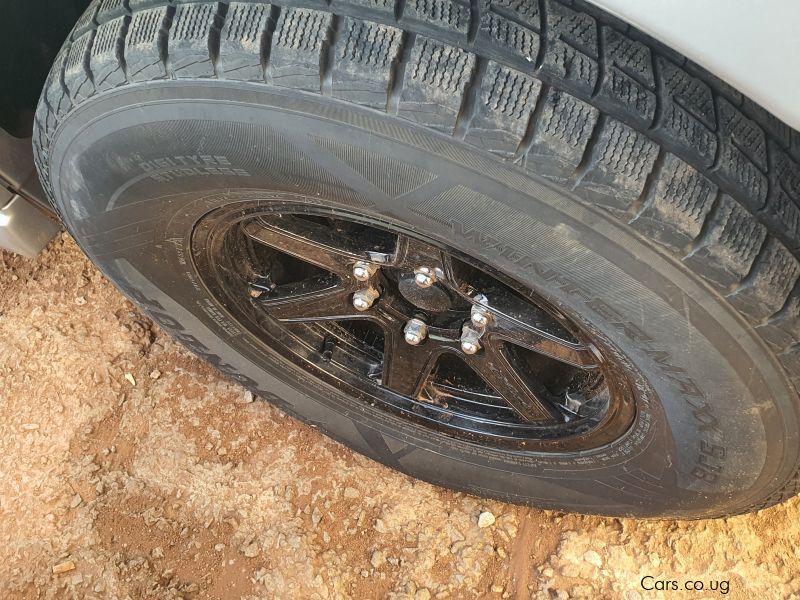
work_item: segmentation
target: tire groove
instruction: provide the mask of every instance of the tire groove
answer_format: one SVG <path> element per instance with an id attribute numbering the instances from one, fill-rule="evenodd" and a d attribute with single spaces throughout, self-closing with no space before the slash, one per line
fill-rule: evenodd
<path id="1" fill-rule="evenodd" d="M 526 127 L 525 133 L 514 155 L 513 160 L 516 163 L 523 160 L 527 155 L 533 144 L 540 119 L 542 113 L 551 88 L 548 84 L 542 84 L 536 103 L 530 114 Z"/>
<path id="2" fill-rule="evenodd" d="M 167 6 L 167 10 L 158 33 L 157 42 L 160 60 L 165 73 L 169 77 L 174 78 L 174 74 L 170 75 L 169 44 L 169 32 L 172 26 L 176 11 L 176 6 L 172 4 Z"/>
<path id="3" fill-rule="evenodd" d="M 546 58 L 548 47 L 548 33 L 547 4 L 546 0 L 537 0 L 538 2 L 540 19 L 539 42 L 539 50 L 534 65 L 534 67 L 537 72 L 541 70 Z"/>
<path id="4" fill-rule="evenodd" d="M 415 34 L 403 31 L 397 55 L 392 66 L 389 87 L 387 91 L 387 99 L 386 112 L 393 115 L 397 115 L 399 111 L 399 106 L 404 87 L 405 73 L 416 39 Z"/>
<path id="5" fill-rule="evenodd" d="M 265 83 L 269 83 L 271 79 L 270 72 L 270 62 L 274 35 L 281 15 L 281 7 L 274 4 L 271 4 L 270 13 L 260 49 L 261 53 L 260 59 L 262 67 L 263 77 Z"/>
<path id="6" fill-rule="evenodd" d="M 213 24 L 209 31 L 208 48 L 209 46 L 209 55 L 214 73 L 215 77 L 220 78 L 220 70 L 219 66 L 220 60 L 221 36 L 221 32 L 224 26 L 229 6 L 227 2 L 218 2 Z"/>
<path id="7" fill-rule="evenodd" d="M 488 60 L 482 57 L 476 59 L 472 75 L 463 96 L 462 104 L 457 117 L 455 129 L 453 134 L 456 139 L 464 140 L 467 134 L 478 107 L 484 78 L 488 64 Z"/>
<path id="8" fill-rule="evenodd" d="M 591 133 L 584 149 L 583 154 L 571 177 L 572 183 L 571 188 L 574 190 L 579 186 L 587 173 L 594 164 L 594 153 L 603 132 L 604 128 L 608 121 L 607 115 L 601 113 L 595 123 Z"/>
<path id="9" fill-rule="evenodd" d="M 629 208 L 626 212 L 627 222 L 629 223 L 637 219 L 648 206 L 654 195 L 654 190 L 661 178 L 666 158 L 666 152 L 663 148 L 659 147 L 658 153 L 651 169 L 646 178 L 641 192 L 638 198 Z"/>
<path id="10" fill-rule="evenodd" d="M 320 93 L 325 96 L 332 96 L 332 78 L 335 60 L 335 53 L 337 41 L 340 33 L 342 22 L 341 16 L 334 14 L 331 19 L 326 36 L 326 39 L 322 46 L 320 54 Z"/>
<path id="11" fill-rule="evenodd" d="M 690 258 L 704 243 L 708 241 L 715 218 L 719 210 L 721 203 L 723 194 L 722 190 L 718 189 L 711 207 L 707 213 L 696 238 L 686 246 L 683 251 L 683 259 Z"/>

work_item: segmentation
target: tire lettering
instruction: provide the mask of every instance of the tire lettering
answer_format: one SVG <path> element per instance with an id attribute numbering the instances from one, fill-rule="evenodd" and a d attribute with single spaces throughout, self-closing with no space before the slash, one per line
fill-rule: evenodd
<path id="1" fill-rule="evenodd" d="M 715 482 L 722 470 L 722 465 L 712 463 L 703 449 L 714 448 L 717 453 L 714 457 L 721 461 L 725 458 L 725 448 L 718 443 L 723 441 L 723 433 L 710 405 L 706 401 L 700 388 L 683 368 L 670 364 L 672 357 L 668 351 L 653 347 L 656 341 L 638 326 L 626 320 L 624 316 L 601 299 L 589 297 L 582 287 L 564 274 L 539 264 L 510 245 L 457 221 L 449 221 L 454 235 L 471 241 L 485 248 L 490 249 L 547 282 L 556 284 L 562 292 L 579 299 L 591 310 L 606 320 L 645 353 L 679 389 L 697 424 L 698 431 L 708 437 L 702 437 L 699 441 L 701 451 L 690 474 L 699 480 L 710 484 Z"/>
<path id="2" fill-rule="evenodd" d="M 164 307 L 157 301 L 146 297 L 139 290 L 125 284 L 120 284 L 121 288 L 129 298 L 145 309 L 152 318 L 158 322 L 161 327 L 167 330 L 177 339 L 193 352 L 211 364 L 221 372 L 235 379 L 244 385 L 258 390 L 259 395 L 278 404 L 282 402 L 278 397 L 271 393 L 262 391 L 254 380 L 240 373 L 231 365 L 225 362 L 218 356 L 214 354 L 198 339 L 185 331 L 182 325 L 173 317 L 166 313 Z"/>

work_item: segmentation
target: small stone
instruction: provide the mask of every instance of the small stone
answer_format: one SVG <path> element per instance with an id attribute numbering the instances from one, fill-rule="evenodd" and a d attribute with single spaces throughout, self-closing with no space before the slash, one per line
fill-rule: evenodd
<path id="1" fill-rule="evenodd" d="M 223 446 L 221 446 L 221 447 L 217 449 L 217 453 L 219 456 L 223 456 L 227 454 L 227 451 L 225 447 Z"/>
<path id="2" fill-rule="evenodd" d="M 507 557 L 507 553 L 503 547 L 499 546 L 496 550 L 498 555 L 503 559 Z"/>
<path id="3" fill-rule="evenodd" d="M 245 547 L 243 551 L 245 556 L 249 558 L 257 557 L 260 551 L 258 546 L 256 542 L 252 542 L 252 543 Z"/>
<path id="4" fill-rule="evenodd" d="M 495 584 L 491 586 L 491 592 L 497 594 L 502 594 L 504 591 L 504 586 Z"/>
<path id="5" fill-rule="evenodd" d="M 253 393 L 249 390 L 246 390 L 243 395 L 243 402 L 246 403 L 251 403 L 254 401 L 254 397 Z"/>
<path id="6" fill-rule="evenodd" d="M 70 503 L 70 507 L 74 509 L 78 507 L 82 502 L 82 497 L 78 494 L 76 494 L 72 499 Z"/>
<path id="7" fill-rule="evenodd" d="M 79 296 L 74 299 L 74 303 L 79 306 L 82 306 L 87 304 L 87 302 L 86 298 L 82 296 Z"/>
<path id="8" fill-rule="evenodd" d="M 217 552 L 221 552 L 224 551 L 225 547 L 225 545 L 221 543 L 219 543 L 214 546 L 214 550 Z"/>
<path id="9" fill-rule="evenodd" d="M 376 550 L 371 557 L 370 562 L 375 569 L 378 569 L 386 563 L 386 553 L 380 550 Z"/>
<path id="10" fill-rule="evenodd" d="M 343 494 L 345 498 L 358 498 L 359 496 L 359 491 L 352 487 L 346 487 L 344 490 Z"/>
<path id="11" fill-rule="evenodd" d="M 322 536 L 323 540 L 323 542 L 327 544 L 330 543 L 331 539 L 330 535 L 325 531 Z"/>
<path id="12" fill-rule="evenodd" d="M 162 374 L 160 370 L 156 369 L 155 369 L 151 371 L 149 375 L 150 379 L 155 380 L 159 379 L 160 378 Z"/>
<path id="13" fill-rule="evenodd" d="M 430 591 L 426 588 L 418 589 L 414 597 L 415 600 L 431 600 L 431 595 Z"/>
<path id="14" fill-rule="evenodd" d="M 494 514 L 488 511 L 483 511 L 485 512 L 481 512 L 478 518 L 478 524 L 479 528 L 486 528 L 491 526 L 495 523 L 496 519 Z"/>
<path id="15" fill-rule="evenodd" d="M 602 559 L 596 551 L 592 550 L 589 550 L 583 555 L 583 559 L 587 562 L 599 568 L 602 566 Z"/>
<path id="16" fill-rule="evenodd" d="M 162 548 L 160 547 L 154 547 L 151 551 L 151 556 L 155 559 L 159 559 L 164 557 L 164 553 Z"/>
<path id="17" fill-rule="evenodd" d="M 52 569 L 53 574 L 61 574 L 69 572 L 76 568 L 75 562 L 70 560 L 54 565 Z"/>
<path id="18" fill-rule="evenodd" d="M 31 423 L 27 424 L 23 424 L 21 428 L 25 431 L 34 431 L 39 429 L 39 424 Z"/>
<path id="19" fill-rule="evenodd" d="M 374 529 L 380 533 L 387 533 L 389 530 L 385 523 L 382 519 L 379 518 L 375 520 Z"/>
<path id="20" fill-rule="evenodd" d="M 132 386 L 136 386 L 136 381 L 134 377 L 131 373 L 125 373 L 124 377 Z"/>

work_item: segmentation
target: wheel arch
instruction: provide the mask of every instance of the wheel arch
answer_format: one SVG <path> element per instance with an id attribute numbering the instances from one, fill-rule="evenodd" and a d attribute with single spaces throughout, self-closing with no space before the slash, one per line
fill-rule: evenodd
<path id="1" fill-rule="evenodd" d="M 659 0 L 648 2 L 633 0 L 587 0 L 591 3 L 651 36 L 672 50 L 679 52 L 758 103 L 794 129 L 800 129 L 800 108 L 796 100 L 800 92 L 800 38 L 798 26 L 800 22 L 800 4 L 786 0 L 770 0 L 758 4 L 757 10 L 753 10 L 754 5 L 744 0 Z"/>

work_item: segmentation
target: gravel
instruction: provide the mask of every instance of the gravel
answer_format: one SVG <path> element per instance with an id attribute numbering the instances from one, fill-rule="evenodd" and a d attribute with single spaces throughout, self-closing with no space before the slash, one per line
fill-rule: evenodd
<path id="1" fill-rule="evenodd" d="M 488 511 L 484 511 L 479 514 L 477 523 L 479 528 L 483 529 L 491 526 L 495 524 L 496 518 L 494 514 Z"/>
<path id="2" fill-rule="evenodd" d="M 428 485 L 378 465 L 256 399 L 181 348 L 125 300 L 83 256 L 68 236 L 62 235 L 34 261 L 0 253 L 0 598 L 389 598 L 604 598 L 703 597 L 701 593 L 644 591 L 641 579 L 729 581 L 728 598 L 787 598 L 800 594 L 800 504 L 797 498 L 757 514 L 723 520 L 686 522 L 610 519 L 555 513 L 488 501 Z"/>

